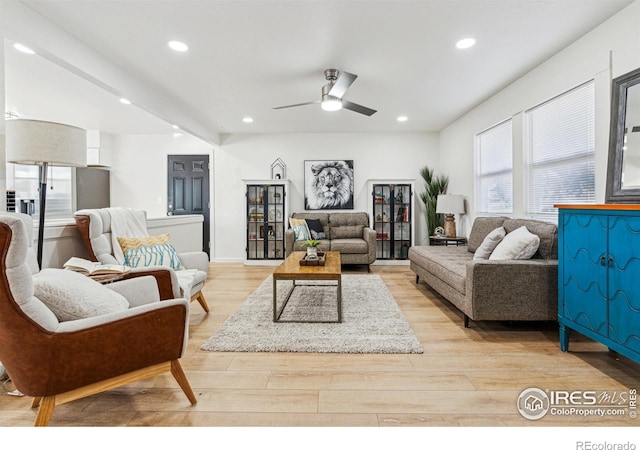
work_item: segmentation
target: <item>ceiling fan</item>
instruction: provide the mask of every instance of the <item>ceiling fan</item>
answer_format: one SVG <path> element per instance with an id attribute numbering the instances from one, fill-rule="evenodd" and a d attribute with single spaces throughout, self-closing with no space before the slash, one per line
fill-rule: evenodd
<path id="1" fill-rule="evenodd" d="M 320 103 L 323 110 L 330 111 L 336 111 L 344 108 L 365 115 L 370 116 L 378 111 L 351 102 L 342 98 L 357 77 L 357 75 L 335 69 L 327 69 L 323 72 L 328 83 L 322 87 L 322 95 L 321 100 L 276 107 L 272 109 L 282 109 Z"/>

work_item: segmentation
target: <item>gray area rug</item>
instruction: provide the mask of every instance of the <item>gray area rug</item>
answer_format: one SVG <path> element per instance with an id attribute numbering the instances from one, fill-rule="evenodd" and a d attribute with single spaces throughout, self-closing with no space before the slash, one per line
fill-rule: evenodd
<path id="1" fill-rule="evenodd" d="M 331 353 L 423 353 L 423 349 L 385 284 L 378 275 L 342 275 L 343 321 L 339 323 L 273 323 L 272 276 L 268 277 L 238 310 L 231 315 L 218 331 L 201 346 L 201 350 L 214 351 L 259 352 L 308 352 Z M 336 290 L 334 286 L 300 286 L 296 288 L 281 318 L 288 320 L 337 320 Z M 290 286 L 289 282 L 278 281 L 278 305 L 282 303 Z"/>

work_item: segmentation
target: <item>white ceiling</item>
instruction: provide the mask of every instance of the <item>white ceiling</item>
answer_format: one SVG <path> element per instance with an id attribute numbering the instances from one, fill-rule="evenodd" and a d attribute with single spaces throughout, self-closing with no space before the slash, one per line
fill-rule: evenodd
<path id="1" fill-rule="evenodd" d="M 186 113 L 216 133 L 275 133 L 437 131 L 541 63 L 629 4 L 631 0 L 390 1 L 213 1 L 160 0 L 132 1 L 63 1 L 24 1 L 22 2 L 145 84 L 189 106 Z M 172 131 L 168 125 L 133 106 L 120 105 L 114 95 L 40 57 L 17 54 L 8 44 L 5 50 L 7 107 L 28 116 L 38 116 L 113 133 L 159 133 Z M 343 69 L 359 76 L 343 98 L 379 111 L 370 118 L 350 111 L 324 112 L 318 104 L 275 111 L 275 106 L 319 100 L 326 68 Z M 165 43 L 172 38 L 182 40 L 190 45 L 190 51 L 181 55 L 168 49 Z M 477 45 L 469 50 L 456 50 L 455 41 L 468 35 L 477 39 Z M 403 124 L 396 121 L 397 115 L 407 115 L 409 120 Z M 243 116 L 254 117 L 254 124 L 242 123 Z M 86 79 L 101 80 L 100 73 L 91 73 Z"/>

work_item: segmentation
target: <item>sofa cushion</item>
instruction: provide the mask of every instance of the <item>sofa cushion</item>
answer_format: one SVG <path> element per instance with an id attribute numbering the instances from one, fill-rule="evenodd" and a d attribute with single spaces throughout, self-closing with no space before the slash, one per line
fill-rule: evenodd
<path id="1" fill-rule="evenodd" d="M 347 226 L 332 226 L 331 235 L 331 239 L 343 239 L 362 238 L 363 228 L 365 228 L 361 225 L 349 225 Z"/>
<path id="2" fill-rule="evenodd" d="M 79 273 L 64 269 L 48 268 L 33 276 L 34 295 L 39 299 L 53 312 L 60 322 L 85 318 L 126 310 L 130 307 L 128 301 L 120 294 L 109 289 L 97 282 Z"/>
<path id="3" fill-rule="evenodd" d="M 366 241 L 362 239 L 358 238 L 347 238 L 343 239 L 335 239 L 331 240 L 331 251 L 337 251 L 344 254 L 362 254 L 368 252 L 368 245 Z"/>
<path id="4" fill-rule="evenodd" d="M 467 248 L 469 252 L 475 253 L 478 248 L 482 243 L 488 234 L 495 229 L 503 225 L 504 221 L 508 218 L 504 217 L 477 217 L 474 221 L 468 240 Z"/>
<path id="5" fill-rule="evenodd" d="M 325 239 L 330 239 L 329 213 L 324 213 L 315 212 L 311 213 L 293 213 L 291 218 L 300 219 L 304 219 L 305 221 L 309 219 L 314 220 L 319 220 L 323 227 L 323 230 L 325 234 Z"/>
<path id="6" fill-rule="evenodd" d="M 350 213 L 331 213 L 329 218 L 332 231 L 334 227 L 341 226 L 357 225 L 359 226 L 366 227 L 370 226 L 368 213 L 364 212 L 354 212 Z"/>
<path id="7" fill-rule="evenodd" d="M 320 240 L 326 238 L 326 233 L 325 235 L 324 227 L 319 219 L 313 219 L 309 218 L 305 219 L 312 239 Z"/>
<path id="8" fill-rule="evenodd" d="M 311 239 L 311 236 L 305 219 L 289 218 L 290 226 L 294 232 L 294 241 L 305 241 Z"/>
<path id="9" fill-rule="evenodd" d="M 521 227 L 507 234 L 496 247 L 489 257 L 490 260 L 517 260 L 530 259 L 538 249 L 540 241 L 540 237 L 528 231 L 527 227 L 521 225 Z"/>
<path id="10" fill-rule="evenodd" d="M 488 259 L 498 244 L 502 241 L 506 234 L 506 230 L 502 227 L 498 227 L 487 235 L 483 241 L 474 254 L 473 259 Z"/>
<path id="11" fill-rule="evenodd" d="M 459 246 L 415 246 L 410 248 L 410 260 L 426 270 L 456 290 L 462 295 L 465 295 L 466 289 L 466 266 L 472 260 L 473 256 L 465 247 Z"/>
<path id="12" fill-rule="evenodd" d="M 556 224 L 539 220 L 529 219 L 505 219 L 503 226 L 508 234 L 522 226 L 526 226 L 527 230 L 540 238 L 540 244 L 536 253 L 532 258 L 551 259 L 558 259 L 558 253 L 557 244 L 558 236 L 558 232 Z"/>

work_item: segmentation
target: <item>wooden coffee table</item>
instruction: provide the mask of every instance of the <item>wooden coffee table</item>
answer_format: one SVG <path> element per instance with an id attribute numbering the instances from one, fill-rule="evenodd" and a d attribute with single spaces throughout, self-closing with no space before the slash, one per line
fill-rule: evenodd
<path id="1" fill-rule="evenodd" d="M 339 252 L 325 252 L 325 266 L 301 266 L 299 262 L 304 256 L 306 252 L 298 251 L 294 251 L 287 258 L 273 273 L 273 322 L 301 322 L 305 323 L 318 322 L 328 322 L 337 323 L 342 322 L 342 301 L 341 278 L 341 261 Z M 337 307 L 338 317 L 337 321 L 323 321 L 281 320 L 281 316 L 296 286 L 297 280 L 315 280 L 319 281 L 332 280 L 336 281 L 337 295 Z M 280 308 L 278 308 L 277 301 L 277 282 L 281 280 L 289 280 L 293 282 L 292 286 Z"/>

